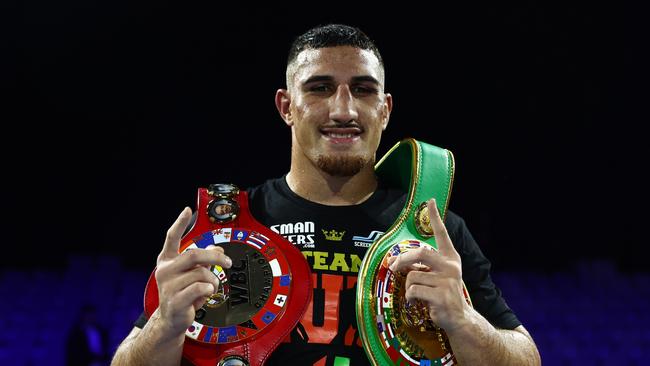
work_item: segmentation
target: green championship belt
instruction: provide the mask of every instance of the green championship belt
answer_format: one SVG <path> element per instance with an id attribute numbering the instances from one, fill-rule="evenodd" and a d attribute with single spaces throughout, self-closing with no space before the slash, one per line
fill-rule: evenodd
<path id="1" fill-rule="evenodd" d="M 357 284 L 356 313 L 359 334 L 368 357 L 373 365 L 446 365 L 457 364 L 445 332 L 431 321 L 426 306 L 420 302 L 411 305 L 405 298 L 405 275 L 397 272 L 393 273 L 388 267 L 388 258 L 426 245 L 437 251 L 437 245 L 431 228 L 426 202 L 434 197 L 441 217 L 445 219 L 454 176 L 454 159 L 450 151 L 412 139 L 405 139 L 394 146 L 376 165 L 376 173 L 383 183 L 408 191 L 407 201 L 397 220 L 382 236 L 370 246 L 360 266 Z M 468 293 L 463 283 L 464 298 L 471 305 Z"/>

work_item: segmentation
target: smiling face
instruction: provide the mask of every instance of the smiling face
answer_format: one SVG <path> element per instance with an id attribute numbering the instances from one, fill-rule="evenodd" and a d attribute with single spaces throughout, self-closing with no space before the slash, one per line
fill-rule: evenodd
<path id="1" fill-rule="evenodd" d="M 232 212 L 232 207 L 228 204 L 222 204 L 216 206 L 215 211 L 217 215 L 224 215 L 228 214 Z"/>
<path id="2" fill-rule="evenodd" d="M 353 176 L 364 168 L 372 167 L 383 130 L 386 128 L 392 106 L 392 97 L 384 92 L 384 81 L 383 68 L 376 56 L 370 51 L 348 46 L 338 46 L 303 50 L 288 68 L 287 73 L 288 90 L 280 90 L 276 96 L 276 104 L 284 120 L 292 128 L 292 165 L 311 164 L 332 176 Z"/>

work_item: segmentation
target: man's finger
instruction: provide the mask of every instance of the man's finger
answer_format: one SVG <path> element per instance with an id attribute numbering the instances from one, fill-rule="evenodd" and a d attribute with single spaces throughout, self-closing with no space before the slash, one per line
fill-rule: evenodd
<path id="1" fill-rule="evenodd" d="M 161 252 L 161 255 L 166 258 L 173 258 L 179 255 L 180 240 L 184 231 L 189 224 L 192 216 L 192 212 L 189 207 L 185 207 L 176 220 L 168 230 L 163 248 Z"/>
<path id="2" fill-rule="evenodd" d="M 433 300 L 436 293 L 431 287 L 423 285 L 419 285 L 415 284 L 408 287 L 405 292 L 405 298 L 410 302 L 414 302 L 417 300 L 421 300 L 427 303 Z"/>
<path id="3" fill-rule="evenodd" d="M 218 265 L 224 268 L 230 268 L 232 265 L 232 260 L 222 251 L 214 249 L 192 249 L 183 253 L 169 265 L 169 270 L 175 273 L 180 273 L 194 268 L 197 266 L 203 266 L 208 268 L 214 265 Z"/>
<path id="4" fill-rule="evenodd" d="M 434 198 L 433 198 L 427 202 L 431 226 L 434 233 L 436 243 L 441 254 L 445 255 L 446 254 L 455 252 L 455 249 L 446 229 L 443 222 L 438 210 L 436 202 Z"/>
<path id="5" fill-rule="evenodd" d="M 193 283 L 198 282 L 212 283 L 216 289 L 219 287 L 220 281 L 213 272 L 203 267 L 197 267 L 192 270 L 181 273 L 170 279 L 166 284 L 165 290 L 169 293 L 174 294 Z"/>
<path id="6" fill-rule="evenodd" d="M 438 287 L 438 283 L 439 275 L 431 272 L 417 271 L 410 271 L 406 277 L 405 288 L 409 288 L 412 285 L 422 285 L 430 287 Z"/>
<path id="7" fill-rule="evenodd" d="M 443 260 L 441 256 L 435 252 L 434 248 L 426 244 L 418 249 L 411 249 L 406 252 L 399 254 L 389 267 L 391 271 L 395 272 L 406 269 L 413 270 L 411 269 L 421 270 L 424 268 L 428 267 L 428 269 L 435 271 L 441 267 Z M 427 266 L 422 268 L 422 265 Z"/>
<path id="8" fill-rule="evenodd" d="M 197 304 L 203 304 L 207 299 L 211 295 L 217 290 L 212 283 L 196 282 L 191 284 L 187 287 L 182 290 L 175 295 L 175 300 L 180 310 L 189 306 L 193 306 L 195 311 L 196 310 L 201 307 Z"/>

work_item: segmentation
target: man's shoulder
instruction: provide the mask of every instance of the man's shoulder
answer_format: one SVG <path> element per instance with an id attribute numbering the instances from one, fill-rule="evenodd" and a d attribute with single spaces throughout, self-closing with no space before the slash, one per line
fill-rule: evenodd
<path id="1" fill-rule="evenodd" d="M 449 209 L 448 208 L 446 215 L 444 223 L 448 233 L 452 239 L 452 241 L 456 241 L 461 240 L 464 236 L 465 238 L 468 231 L 467 226 L 463 217 L 457 213 Z"/>
<path id="2" fill-rule="evenodd" d="M 251 186 L 247 189 L 249 207 L 253 216 L 265 223 L 268 217 L 278 215 L 278 210 L 290 204 L 289 194 L 287 193 L 286 182 L 284 176 L 268 179 L 259 184 Z"/>
<path id="3" fill-rule="evenodd" d="M 260 183 L 249 186 L 246 189 L 247 192 L 256 192 L 263 189 L 271 189 L 276 188 L 279 183 L 284 179 L 285 179 L 285 175 L 269 178 L 265 180 Z"/>
<path id="4" fill-rule="evenodd" d="M 465 225 L 464 219 L 458 214 L 455 212 L 449 209 L 447 209 L 447 213 L 445 219 L 445 225 L 449 231 L 450 227 L 457 228 Z"/>
<path id="5" fill-rule="evenodd" d="M 284 178 L 284 176 L 272 178 L 266 180 L 261 183 L 247 187 L 246 190 L 250 200 L 264 196 L 270 193 L 277 192 L 280 188 L 280 184 Z"/>

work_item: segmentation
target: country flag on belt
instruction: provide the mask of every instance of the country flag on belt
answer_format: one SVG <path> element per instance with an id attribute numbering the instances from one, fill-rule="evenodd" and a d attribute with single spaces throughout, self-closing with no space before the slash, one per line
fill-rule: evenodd
<path id="1" fill-rule="evenodd" d="M 403 348 L 400 348 L 399 353 L 412 365 L 416 365 L 420 362 L 418 361 L 417 361 L 411 357 L 410 356 Z"/>
<path id="2" fill-rule="evenodd" d="M 384 318 L 382 314 L 377 314 L 377 325 L 379 333 L 383 333 L 385 328 Z"/>
<path id="3" fill-rule="evenodd" d="M 226 242 L 229 242 L 232 236 L 232 228 L 221 228 L 213 231 L 213 240 L 215 244 Z"/>
<path id="4" fill-rule="evenodd" d="M 262 234 L 257 232 L 251 232 L 246 242 L 247 243 L 252 245 L 261 250 L 263 246 L 267 244 L 269 238 L 268 238 Z"/>
<path id="5" fill-rule="evenodd" d="M 261 319 L 264 323 L 269 324 L 276 316 L 277 315 L 273 313 L 267 310 L 267 311 L 261 318 Z"/>
<path id="6" fill-rule="evenodd" d="M 284 306 L 287 296 L 285 295 L 278 294 L 275 299 L 274 304 L 280 307 Z"/>
<path id="7" fill-rule="evenodd" d="M 392 256 L 396 256 L 400 254 L 402 252 L 398 243 L 391 248 L 390 252 Z"/>
<path id="8" fill-rule="evenodd" d="M 268 257 L 274 257 L 275 255 L 275 248 L 272 246 L 265 246 L 262 250 L 263 254 Z"/>
<path id="9" fill-rule="evenodd" d="M 392 294 L 388 293 L 384 293 L 383 296 L 382 300 L 382 304 L 384 308 L 392 308 L 393 304 L 392 298 Z"/>
<path id="10" fill-rule="evenodd" d="M 207 232 L 205 233 L 204 233 L 200 236 L 195 238 L 194 241 L 197 245 L 198 247 L 203 248 L 208 247 L 206 246 L 214 244 L 212 232 Z"/>
<path id="11" fill-rule="evenodd" d="M 240 241 L 244 241 L 248 236 L 249 235 L 248 231 L 242 230 L 234 230 L 232 239 Z"/>
<path id="12" fill-rule="evenodd" d="M 281 266 L 277 258 L 276 258 L 268 262 L 272 270 L 273 276 L 276 277 L 283 275 L 282 267 Z"/>
<path id="13" fill-rule="evenodd" d="M 384 285 L 385 292 L 393 293 L 393 287 L 394 275 L 391 271 L 390 275 L 386 276 L 385 279 L 386 281 Z"/>
<path id="14" fill-rule="evenodd" d="M 267 314 L 262 315 L 262 321 L 267 324 L 268 324 L 273 321 L 274 318 L 275 320 L 275 314 L 267 310 L 266 313 Z"/>
<path id="15" fill-rule="evenodd" d="M 441 365 L 445 365 L 445 366 L 454 364 L 454 356 L 450 353 L 439 359 L 441 363 Z"/>
<path id="16" fill-rule="evenodd" d="M 221 282 L 224 282 L 227 278 L 227 276 L 225 272 L 221 266 L 215 265 L 212 270 L 212 271 Z"/>
<path id="17" fill-rule="evenodd" d="M 203 339 L 204 342 L 210 342 L 212 336 L 213 330 L 215 328 L 211 327 L 206 327 L 207 329 Z"/>
<path id="18" fill-rule="evenodd" d="M 203 328 L 203 325 L 197 322 L 193 322 L 193 323 L 186 331 L 186 336 L 196 340 L 200 333 L 202 328 Z"/>
<path id="19" fill-rule="evenodd" d="M 291 281 L 290 276 L 291 275 L 283 275 L 281 276 L 280 277 L 280 286 L 289 286 Z"/>
<path id="20" fill-rule="evenodd" d="M 419 361 L 419 365 L 422 366 L 450 366 L 455 364 L 455 360 L 452 354 L 448 352 L 448 354 L 441 358 L 432 360 L 426 359 L 422 359 Z"/>
<path id="21" fill-rule="evenodd" d="M 408 240 L 407 248 L 419 248 L 420 246 L 420 242 L 418 241 L 412 240 Z"/>
<path id="22" fill-rule="evenodd" d="M 380 280 L 378 280 L 378 283 L 376 291 L 377 291 L 376 295 L 377 307 L 377 313 L 382 313 L 382 307 L 383 301 L 382 303 L 383 295 L 383 282 Z"/>
<path id="23" fill-rule="evenodd" d="M 239 324 L 240 327 L 243 327 L 257 330 L 258 328 L 250 318 L 249 320 L 248 320 L 244 322 Z"/>
<path id="24" fill-rule="evenodd" d="M 231 326 L 229 327 L 225 327 L 219 328 L 218 339 L 218 343 L 222 343 L 231 342 L 237 340 L 237 331 L 236 326 Z"/>

